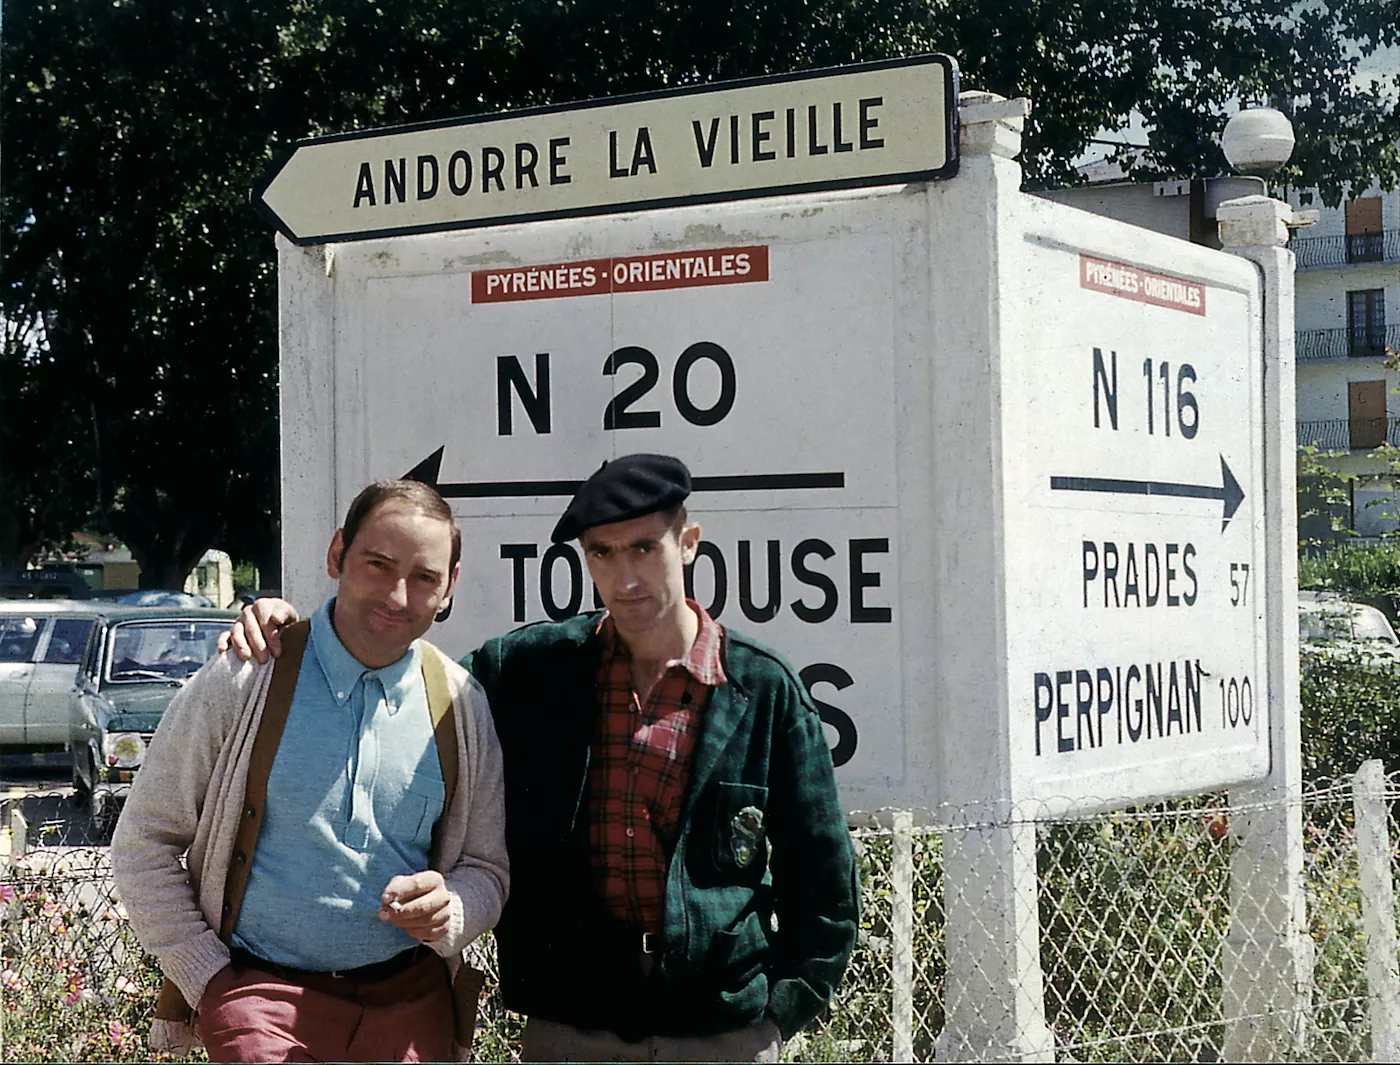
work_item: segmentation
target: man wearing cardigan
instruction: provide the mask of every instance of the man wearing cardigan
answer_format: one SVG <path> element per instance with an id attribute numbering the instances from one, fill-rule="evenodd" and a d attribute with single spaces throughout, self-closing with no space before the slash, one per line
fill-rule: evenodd
<path id="1" fill-rule="evenodd" d="M 484 695 L 462 669 L 420 638 L 450 599 L 459 569 L 460 537 L 450 510 L 432 488 L 413 482 L 379 482 L 358 495 L 328 548 L 327 568 L 339 591 L 312 616 L 298 672 L 288 675 L 282 697 L 272 668 L 225 655 L 210 663 L 178 694 L 163 717 L 119 823 L 111 851 L 117 889 L 141 944 L 157 956 L 179 999 L 174 1015 L 158 1009 L 151 1040 L 155 1049 L 186 1049 L 197 1031 L 213 1061 L 447 1060 L 456 1057 L 450 984 L 466 944 L 497 922 L 508 889 L 501 756 Z M 261 763 L 258 743 L 279 699 L 286 723 Z M 178 1019 L 195 1008 L 194 1031 Z"/>
<path id="2" fill-rule="evenodd" d="M 680 459 L 632 454 L 604 464 L 579 490 L 552 533 L 556 543 L 578 538 L 606 612 L 531 625 L 489 641 L 462 661 L 489 696 L 506 763 L 507 841 L 512 867 L 512 895 L 496 931 L 505 1006 L 528 1015 L 521 1058 L 534 1061 L 777 1060 L 782 1043 L 825 1007 L 849 960 L 857 929 L 858 899 L 853 854 L 819 717 L 788 663 L 762 645 L 718 623 L 684 593 L 684 569 L 694 558 L 701 534 L 684 509 L 691 477 Z M 266 654 L 261 625 L 295 616 L 270 603 L 253 610 L 235 639 L 248 653 Z"/>

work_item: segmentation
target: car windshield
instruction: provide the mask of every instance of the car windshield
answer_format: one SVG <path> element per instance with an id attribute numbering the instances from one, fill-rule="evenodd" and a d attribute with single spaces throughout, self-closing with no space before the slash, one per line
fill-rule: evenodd
<path id="1" fill-rule="evenodd" d="M 1397 638 L 1385 616 L 1375 608 L 1361 605 L 1352 614 L 1352 633 L 1355 638 L 1381 641 L 1392 644 L 1397 643 Z"/>
<path id="2" fill-rule="evenodd" d="M 202 622 L 169 620 L 120 623 L 113 628 L 107 679 L 118 682 L 167 679 L 183 680 L 191 675 L 216 654 L 218 637 L 228 626 L 223 620 Z"/>

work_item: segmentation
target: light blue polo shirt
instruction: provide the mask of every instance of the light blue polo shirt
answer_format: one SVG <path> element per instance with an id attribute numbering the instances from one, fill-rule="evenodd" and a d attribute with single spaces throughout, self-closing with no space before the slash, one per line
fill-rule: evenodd
<path id="1" fill-rule="evenodd" d="M 331 622 L 334 598 L 316 611 L 285 729 L 268 780 L 266 810 L 232 943 L 271 962 L 316 971 L 348 969 L 386 959 L 418 943 L 409 934 L 378 918 L 381 893 L 392 877 L 427 869 L 432 829 L 443 808 L 444 785 L 431 723 L 417 642 L 397 663 L 369 670 L 350 654 L 338 637 Z"/>

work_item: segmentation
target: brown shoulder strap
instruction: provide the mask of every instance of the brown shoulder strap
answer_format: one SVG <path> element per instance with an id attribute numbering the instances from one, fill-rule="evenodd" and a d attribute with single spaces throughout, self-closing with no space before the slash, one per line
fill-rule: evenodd
<path id="1" fill-rule="evenodd" d="M 252 749 L 246 783 L 245 802 L 235 840 L 231 863 L 227 874 L 219 935 L 226 944 L 230 942 L 241 906 L 264 813 L 268 778 L 278 749 L 292 701 L 310 628 L 310 621 L 300 621 L 283 629 L 281 634 L 282 654 L 276 659 L 257 735 Z"/>
<path id="2" fill-rule="evenodd" d="M 443 810 L 433 829 L 432 848 L 437 849 L 443 824 L 456 789 L 459 772 L 456 716 L 454 712 L 445 670 L 435 648 L 425 642 L 421 647 L 422 670 L 444 786 Z"/>
<path id="3" fill-rule="evenodd" d="M 443 812 L 433 827 L 432 846 L 434 853 L 438 850 L 444 823 L 456 789 L 459 773 L 456 717 L 444 667 L 435 648 L 425 642 L 422 646 L 422 669 L 444 785 Z M 470 1049 L 473 1039 L 480 997 L 485 981 L 485 974 L 464 961 L 457 971 L 452 987 L 455 1041 L 461 1046 Z"/>
<path id="4" fill-rule="evenodd" d="M 236 835 L 232 859 L 226 878 L 219 933 L 222 942 L 230 943 L 245 890 L 264 811 L 267 782 L 291 705 L 310 628 L 310 621 L 300 621 L 283 629 L 281 633 L 282 653 L 275 661 L 258 731 L 250 757 L 244 807 Z M 165 977 L 154 1014 L 155 1019 L 188 1022 L 194 1004 L 187 1004 L 174 984 Z"/>

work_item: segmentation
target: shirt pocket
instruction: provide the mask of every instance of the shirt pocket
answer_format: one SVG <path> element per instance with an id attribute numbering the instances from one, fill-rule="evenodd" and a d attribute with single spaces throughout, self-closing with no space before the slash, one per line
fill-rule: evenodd
<path id="1" fill-rule="evenodd" d="M 768 789 L 762 786 L 720 781 L 717 786 L 713 857 L 716 866 L 723 873 L 748 878 L 761 879 L 767 866 L 767 838 L 766 809 Z"/>
<path id="2" fill-rule="evenodd" d="M 443 811 L 445 788 L 443 781 L 435 776 L 419 773 L 410 779 L 390 819 L 391 829 L 400 845 L 427 848 L 431 841 L 432 830 Z"/>

